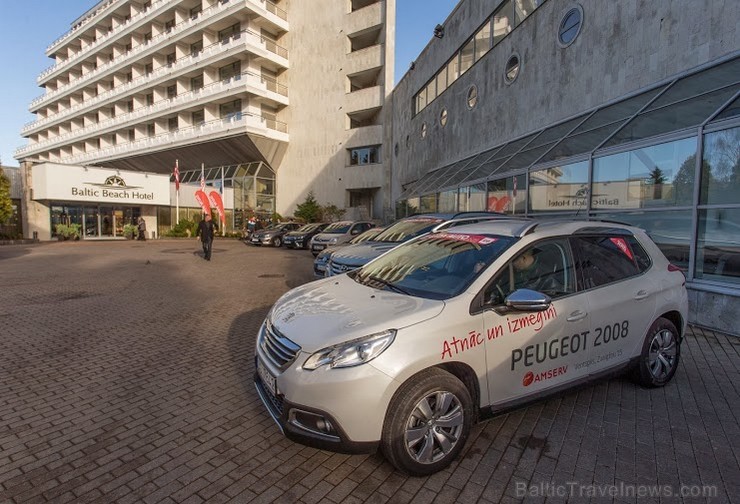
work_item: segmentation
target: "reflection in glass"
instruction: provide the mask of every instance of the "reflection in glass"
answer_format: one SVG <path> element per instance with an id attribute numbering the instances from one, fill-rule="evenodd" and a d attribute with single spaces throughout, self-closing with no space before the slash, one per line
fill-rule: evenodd
<path id="1" fill-rule="evenodd" d="M 493 44 L 494 46 L 499 43 L 502 39 L 510 33 L 514 25 L 512 3 L 511 5 L 511 0 L 505 0 L 497 11 L 493 16 Z"/>
<path id="2" fill-rule="evenodd" d="M 491 44 L 490 38 L 491 30 L 491 24 L 489 19 L 481 28 L 475 35 L 475 61 L 478 61 L 481 57 L 487 53 L 490 48 Z"/>
<path id="3" fill-rule="evenodd" d="M 438 204 L 438 212 L 457 212 L 457 190 L 447 190 L 439 193 Z"/>
<path id="4" fill-rule="evenodd" d="M 491 181 L 488 182 L 487 186 L 488 192 L 486 210 L 516 215 L 524 215 L 526 208 L 526 174 L 521 174 Z"/>
<path id="5" fill-rule="evenodd" d="M 420 202 L 419 209 L 420 213 L 436 212 L 436 205 L 437 201 L 436 194 L 429 194 L 420 197 Z"/>
<path id="6" fill-rule="evenodd" d="M 576 211 L 585 211 L 587 207 L 588 189 L 588 160 L 577 163 L 530 172 L 529 187 L 529 204 L 531 212 Z"/>
<path id="7" fill-rule="evenodd" d="M 696 155 L 696 137 L 680 140 L 595 159 L 591 200 L 593 209 L 619 209 L 691 205 L 693 196 Z"/>
<path id="8" fill-rule="evenodd" d="M 464 73 L 472 66 L 474 57 L 474 39 L 472 39 L 464 45 L 461 51 L 460 74 Z"/>
<path id="9" fill-rule="evenodd" d="M 696 96 L 702 93 L 720 88 L 738 82 L 740 74 L 740 57 L 695 74 L 682 78 L 674 84 L 652 104 L 650 105 L 649 109 L 659 108 L 665 105 Z"/>
<path id="10" fill-rule="evenodd" d="M 466 187 L 460 188 L 459 197 L 459 211 L 486 211 L 486 183 L 482 183 Z"/>
<path id="11" fill-rule="evenodd" d="M 697 242 L 696 277 L 703 279 L 729 281 L 735 283 L 740 283 L 740 209 L 708 209 L 699 211 Z"/>
<path id="12" fill-rule="evenodd" d="M 559 143 L 540 160 L 541 163 L 587 153 L 592 151 L 618 129 L 625 121 L 608 125 L 569 137 Z"/>
<path id="13" fill-rule="evenodd" d="M 740 127 L 707 134 L 704 138 L 704 161 L 702 165 L 700 204 L 717 204 L 740 203 Z"/>
<path id="14" fill-rule="evenodd" d="M 672 210 L 668 211 L 634 212 L 612 213 L 598 213 L 593 216 L 603 219 L 621 222 L 644 229 L 670 262 L 687 272 L 689 264 L 689 250 L 692 231 L 691 227 L 692 217 L 691 210 Z"/>

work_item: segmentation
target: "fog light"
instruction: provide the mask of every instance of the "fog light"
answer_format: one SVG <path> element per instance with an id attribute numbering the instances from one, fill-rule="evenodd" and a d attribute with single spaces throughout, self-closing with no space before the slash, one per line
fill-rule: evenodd
<path id="1" fill-rule="evenodd" d="M 297 427 L 320 435 L 335 438 L 337 437 L 337 433 L 334 427 L 330 421 L 322 415 L 297 409 L 291 409 L 290 416 L 290 422 Z"/>

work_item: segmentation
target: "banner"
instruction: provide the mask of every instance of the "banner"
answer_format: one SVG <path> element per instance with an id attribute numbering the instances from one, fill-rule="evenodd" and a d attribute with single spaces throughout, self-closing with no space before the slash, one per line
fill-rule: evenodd
<path id="1" fill-rule="evenodd" d="M 225 226 L 225 213 L 224 208 L 223 201 L 219 192 L 213 189 L 209 194 L 209 199 L 212 206 L 216 207 L 219 213 L 220 219 L 222 226 Z"/>
<path id="2" fill-rule="evenodd" d="M 195 193 L 195 199 L 197 200 L 205 214 L 209 214 L 211 209 L 210 205 L 209 200 L 206 194 L 203 190 L 197 190 Z"/>
<path id="3" fill-rule="evenodd" d="M 176 189 L 179 193 L 180 183 L 180 182 L 179 161 L 177 159 L 176 162 L 173 173 Z"/>

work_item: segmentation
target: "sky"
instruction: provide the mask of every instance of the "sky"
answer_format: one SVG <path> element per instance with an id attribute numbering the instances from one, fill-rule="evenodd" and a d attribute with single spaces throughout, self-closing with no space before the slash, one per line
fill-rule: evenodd
<path id="1" fill-rule="evenodd" d="M 26 145 L 26 139 L 20 136 L 20 130 L 25 124 L 34 120 L 35 116 L 28 111 L 28 106 L 32 100 L 43 94 L 43 89 L 37 86 L 36 79 L 41 72 L 53 64 L 53 60 L 45 55 L 46 47 L 69 30 L 71 23 L 99 1 L 97 0 L 0 0 L 0 58 L 0 143 L 0 162 L 6 166 L 19 166 L 13 155 L 17 148 Z M 398 82 L 408 69 L 410 62 L 414 60 L 433 37 L 433 27 L 444 22 L 459 0 L 397 0 L 396 30 L 395 82 Z"/>

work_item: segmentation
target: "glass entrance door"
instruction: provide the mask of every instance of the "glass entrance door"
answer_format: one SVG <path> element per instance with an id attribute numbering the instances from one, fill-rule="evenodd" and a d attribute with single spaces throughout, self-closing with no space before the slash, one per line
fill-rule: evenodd
<path id="1" fill-rule="evenodd" d="M 100 206 L 99 209 L 100 235 L 102 237 L 110 237 L 114 236 L 114 216 L 112 207 L 104 207 Z"/>
<path id="2" fill-rule="evenodd" d="M 124 211 L 120 208 L 114 208 L 113 211 L 114 235 L 119 237 L 123 236 L 123 228 L 125 223 L 124 220 Z"/>
<path id="3" fill-rule="evenodd" d="M 84 213 L 84 237 L 95 237 L 99 236 L 99 215 L 97 207 L 84 207 L 83 211 Z"/>

